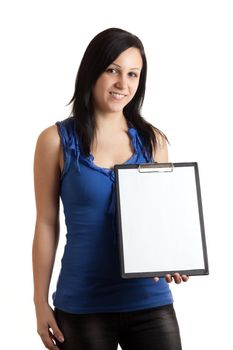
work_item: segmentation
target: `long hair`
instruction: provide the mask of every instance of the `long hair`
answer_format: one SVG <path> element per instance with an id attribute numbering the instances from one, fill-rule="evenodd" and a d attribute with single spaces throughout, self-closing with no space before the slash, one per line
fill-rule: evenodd
<path id="1" fill-rule="evenodd" d="M 143 137 L 145 149 L 152 155 L 152 144 L 155 149 L 158 141 L 154 131 L 156 131 L 168 141 L 165 135 L 158 129 L 143 118 L 140 113 L 145 94 L 147 69 L 147 61 L 143 45 L 140 39 L 136 36 L 124 30 L 117 28 L 110 28 L 101 32 L 94 37 L 89 44 L 84 54 L 79 67 L 75 82 L 75 90 L 73 96 L 68 105 L 72 103 L 72 108 L 70 116 L 75 117 L 76 129 L 82 151 L 87 156 L 90 152 L 90 147 L 96 131 L 96 124 L 92 99 L 92 88 L 99 77 L 114 60 L 124 51 L 132 47 L 139 49 L 143 63 L 138 87 L 133 99 L 123 108 L 123 113 L 127 121 L 131 122 L 141 136 Z"/>

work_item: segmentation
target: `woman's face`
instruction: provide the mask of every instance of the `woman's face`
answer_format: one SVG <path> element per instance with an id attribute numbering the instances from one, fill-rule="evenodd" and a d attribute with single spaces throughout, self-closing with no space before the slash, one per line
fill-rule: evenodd
<path id="1" fill-rule="evenodd" d="M 122 52 L 122 53 L 117 57 L 98 78 L 92 90 L 95 111 L 101 113 L 117 113 L 122 112 L 123 108 L 131 101 L 135 94 L 139 84 L 140 75 L 143 63 L 140 52 L 137 48 L 132 47 Z"/>

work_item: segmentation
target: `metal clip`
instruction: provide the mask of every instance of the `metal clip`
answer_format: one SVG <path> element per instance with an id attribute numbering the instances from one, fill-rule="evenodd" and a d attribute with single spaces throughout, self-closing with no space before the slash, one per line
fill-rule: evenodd
<path id="1" fill-rule="evenodd" d="M 151 163 L 139 164 L 138 169 L 138 171 L 142 173 L 147 172 L 173 172 L 174 167 L 173 164 L 174 163 L 160 163 L 154 162 L 156 163 Z"/>

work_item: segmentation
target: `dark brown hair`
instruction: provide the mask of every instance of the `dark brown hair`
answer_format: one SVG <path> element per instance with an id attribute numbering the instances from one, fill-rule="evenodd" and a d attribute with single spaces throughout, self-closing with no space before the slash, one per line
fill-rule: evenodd
<path id="1" fill-rule="evenodd" d="M 168 141 L 167 137 L 158 129 L 151 124 L 142 117 L 140 112 L 144 100 L 146 84 L 147 66 L 147 61 L 142 42 L 138 37 L 124 30 L 117 28 L 110 28 L 101 32 L 92 39 L 87 48 L 81 61 L 75 81 L 75 90 L 72 98 L 68 104 L 72 104 L 71 116 L 75 117 L 77 133 L 82 151 L 87 156 L 90 152 L 90 146 L 95 134 L 96 125 L 92 101 L 92 88 L 99 77 L 114 60 L 124 51 L 131 47 L 139 49 L 142 58 L 143 64 L 138 87 L 134 97 L 124 108 L 123 112 L 126 120 L 131 122 L 133 126 L 137 129 L 139 135 L 143 137 L 145 149 L 152 155 L 152 144 L 155 149 L 157 145 L 157 138 L 155 135 L 155 130 Z"/>

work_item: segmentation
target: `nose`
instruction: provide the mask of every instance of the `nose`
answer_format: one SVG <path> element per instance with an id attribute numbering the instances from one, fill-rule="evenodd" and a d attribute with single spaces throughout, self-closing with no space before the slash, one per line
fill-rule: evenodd
<path id="1" fill-rule="evenodd" d="M 118 89 L 124 90 L 127 86 L 127 77 L 124 75 L 122 74 L 118 76 L 115 85 Z"/>

